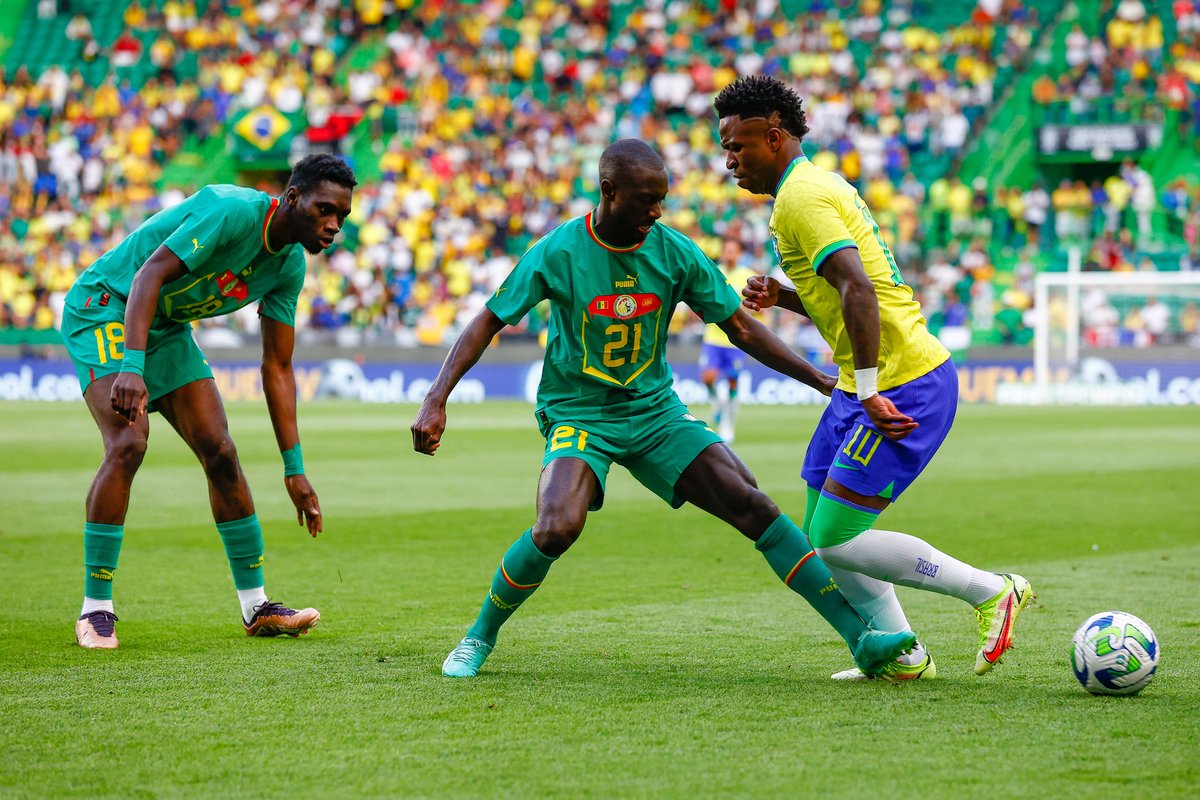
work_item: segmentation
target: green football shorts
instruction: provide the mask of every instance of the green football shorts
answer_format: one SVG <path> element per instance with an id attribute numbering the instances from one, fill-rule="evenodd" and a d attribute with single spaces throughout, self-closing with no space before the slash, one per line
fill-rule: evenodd
<path id="1" fill-rule="evenodd" d="M 99 298 L 94 298 L 85 309 L 68 304 L 64 309 L 61 332 L 67 351 L 73 361 L 83 393 L 96 379 L 119 372 L 124 354 L 124 304 L 115 298 L 110 298 L 105 306 L 99 305 Z M 148 391 L 148 410 L 155 411 L 155 401 L 174 390 L 193 381 L 214 377 L 203 353 L 193 339 L 190 326 L 182 324 L 150 331 L 143 377 Z"/>
<path id="2" fill-rule="evenodd" d="M 723 440 L 706 423 L 690 414 L 685 406 L 679 403 L 657 413 L 628 419 L 599 421 L 557 421 L 542 426 L 547 441 L 542 468 L 555 459 L 566 457 L 583 459 L 591 468 L 600 484 L 600 497 L 589 509 L 595 511 L 602 507 L 608 472 L 613 461 L 622 465 L 644 486 L 677 509 L 685 502 L 675 494 L 675 485 L 686 468 L 708 447 Z"/>

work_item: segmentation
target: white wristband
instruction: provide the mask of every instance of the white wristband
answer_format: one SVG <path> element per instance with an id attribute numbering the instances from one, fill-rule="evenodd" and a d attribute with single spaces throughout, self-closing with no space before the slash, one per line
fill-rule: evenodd
<path id="1" fill-rule="evenodd" d="M 860 402 L 878 394 L 877 383 L 878 367 L 862 369 L 855 369 L 855 378 L 857 397 Z"/>

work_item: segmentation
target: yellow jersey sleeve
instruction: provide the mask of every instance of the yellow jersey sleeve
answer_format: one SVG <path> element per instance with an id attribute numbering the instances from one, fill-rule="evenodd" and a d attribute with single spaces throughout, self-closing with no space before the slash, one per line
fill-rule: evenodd
<path id="1" fill-rule="evenodd" d="M 881 391 L 906 383 L 927 373 L 949 359 L 949 352 L 927 329 L 920 307 L 904 280 L 874 218 L 856 190 L 838 174 L 816 167 L 801 156 L 794 162 L 780 183 L 770 224 L 775 253 L 785 274 L 791 279 L 810 318 L 832 350 L 835 363 L 839 364 L 839 389 L 855 393 L 853 353 L 837 290 L 818 273 L 830 255 L 846 248 L 854 248 L 866 274 L 875 289 L 881 322 L 878 362 L 878 384 Z"/>
<path id="2" fill-rule="evenodd" d="M 843 216 L 838 198 L 824 186 L 816 185 L 803 196 L 795 192 L 777 199 L 775 215 L 780 240 L 787 240 L 794 268 L 803 269 L 816 273 L 829 255 L 842 249 L 859 246 Z"/>

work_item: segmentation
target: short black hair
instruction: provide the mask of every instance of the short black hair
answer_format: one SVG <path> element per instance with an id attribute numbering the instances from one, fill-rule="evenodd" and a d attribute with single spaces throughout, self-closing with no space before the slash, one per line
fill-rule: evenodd
<path id="1" fill-rule="evenodd" d="M 601 180 L 608 180 L 616 185 L 635 168 L 640 167 L 665 171 L 665 165 L 659 154 L 646 143 L 638 139 L 626 138 L 613 143 L 604 150 L 599 161 L 599 176 Z"/>
<path id="2" fill-rule="evenodd" d="M 778 125 L 801 140 L 810 131 L 800 96 L 780 80 L 764 75 L 754 75 L 737 79 L 720 91 L 713 103 L 719 118 L 738 116 L 744 119 L 760 117 L 770 119 L 773 114 L 778 114 Z"/>
<path id="3" fill-rule="evenodd" d="M 294 166 L 286 188 L 294 187 L 303 195 L 325 180 L 352 189 L 357 185 L 353 170 L 344 160 L 329 154 L 313 154 L 305 157 Z"/>

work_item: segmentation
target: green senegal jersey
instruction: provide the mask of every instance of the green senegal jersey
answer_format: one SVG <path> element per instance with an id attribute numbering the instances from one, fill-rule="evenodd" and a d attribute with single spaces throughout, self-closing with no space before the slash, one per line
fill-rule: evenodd
<path id="1" fill-rule="evenodd" d="M 591 213 L 561 224 L 530 248 L 486 305 L 503 322 L 516 325 L 539 301 L 549 300 L 551 311 L 546 354 L 538 394 L 538 411 L 550 419 L 607 420 L 640 414 L 679 400 L 673 390 L 673 374 L 664 354 L 669 323 L 678 303 L 684 302 L 709 323 L 724 322 L 738 309 L 741 299 L 718 267 L 687 237 L 664 224 L 655 224 L 641 244 L 623 248 L 607 245 L 594 232 Z"/>
<path id="2" fill-rule="evenodd" d="M 259 313 L 294 327 L 297 299 L 304 282 L 306 264 L 302 246 L 295 243 L 272 253 L 266 241 L 266 228 L 280 201 L 261 191 L 230 185 L 209 185 L 175 206 L 155 214 L 81 274 L 68 294 L 67 303 L 79 306 L 116 300 L 125 305 L 136 273 L 159 246 L 165 245 L 185 263 L 187 274 L 161 288 L 151 332 L 196 320 L 229 314 L 261 298 Z"/>

